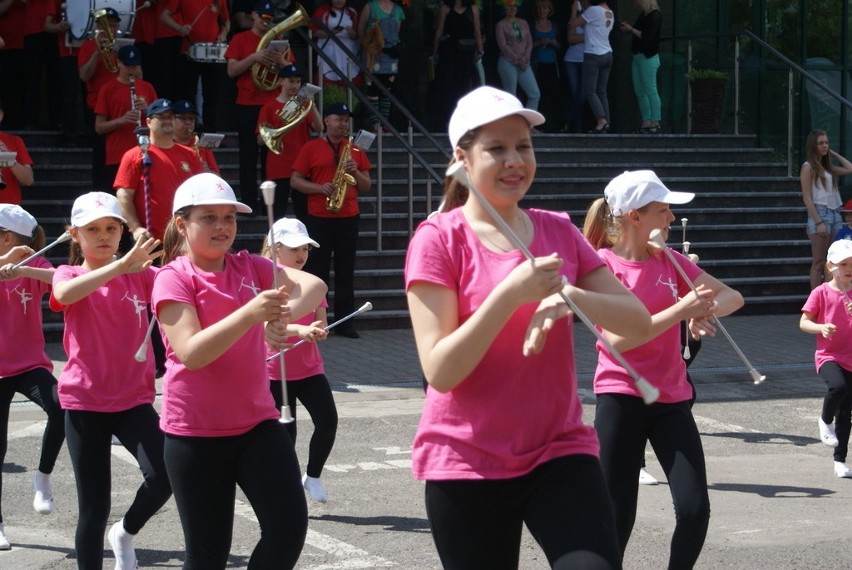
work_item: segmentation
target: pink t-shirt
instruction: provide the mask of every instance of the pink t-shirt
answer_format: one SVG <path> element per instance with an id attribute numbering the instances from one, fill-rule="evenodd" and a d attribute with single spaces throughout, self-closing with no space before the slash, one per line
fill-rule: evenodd
<path id="1" fill-rule="evenodd" d="M 575 454 L 598 455 L 599 445 L 593 428 L 583 423 L 581 402 L 578 397 L 573 347 L 573 332 L 571 319 L 561 319 L 549 334 L 541 354 L 525 357 L 521 354 L 525 332 L 538 303 L 530 303 L 520 307 L 499 332 L 481 361 L 467 378 L 447 394 L 428 388 L 421 419 L 413 445 L 412 467 L 415 478 L 429 480 L 474 479 L 504 479 L 524 475 L 539 465 L 554 458 Z M 411 240 L 406 261 L 405 276 L 406 288 L 417 282 L 426 282 L 449 288 L 458 295 L 458 323 L 464 323 L 480 306 L 497 284 L 526 259 L 521 252 L 497 253 L 486 248 L 478 239 L 458 207 L 422 223 Z M 529 250 L 538 257 L 556 252 L 565 260 L 561 271 L 571 283 L 603 264 L 566 214 L 527 210 L 536 231 Z"/>
<path id="2" fill-rule="evenodd" d="M 324 365 L 317 343 L 306 342 L 294 349 L 285 352 L 285 373 L 288 381 L 300 380 L 324 373 Z M 277 358 L 267 362 L 267 369 L 269 380 L 281 381 L 280 366 Z M 308 325 L 316 321 L 316 312 L 314 311 L 293 322 L 293 324 Z M 267 358 L 279 352 L 267 346 Z M 288 342 L 296 343 L 300 340 L 298 336 L 288 337 Z M 319 307 L 325 308 L 329 306 L 325 297 Z"/>
<path id="3" fill-rule="evenodd" d="M 203 368 L 189 371 L 177 358 L 168 340 L 164 335 L 167 360 L 160 425 L 164 432 L 180 436 L 217 437 L 239 435 L 247 432 L 262 421 L 279 417 L 269 386 L 265 365 L 266 348 L 263 322 L 253 326 L 220 357 Z M 185 256 L 179 257 L 161 269 L 154 286 L 153 304 L 157 315 L 164 302 L 187 303 L 195 308 L 201 328 L 206 328 L 218 322 L 246 304 L 264 289 L 271 289 L 273 282 L 272 262 L 268 259 L 242 251 L 237 254 L 226 254 L 223 272 L 207 272 L 198 268 Z"/>
<path id="4" fill-rule="evenodd" d="M 50 290 L 50 284 L 35 279 L 19 278 L 0 282 L 0 340 L 0 378 L 12 377 L 37 368 L 44 368 L 50 371 L 54 370 L 52 362 L 45 352 L 42 312 L 42 299 Z M 53 267 L 44 257 L 37 257 L 26 265 L 30 267 L 49 269 Z"/>
<path id="5" fill-rule="evenodd" d="M 149 322 L 147 311 L 156 269 L 151 268 L 142 272 L 118 276 L 77 302 L 63 306 L 51 296 L 50 307 L 55 311 L 64 311 L 64 326 L 63 343 L 68 359 L 59 379 L 58 392 L 62 408 L 68 410 L 103 412 L 119 412 L 144 404 L 152 404 L 155 398 L 155 364 L 150 341 L 146 361 L 139 363 L 133 357 L 145 338 Z M 81 266 L 60 265 L 55 271 L 53 281 L 53 286 L 89 272 Z"/>
<path id="6" fill-rule="evenodd" d="M 836 332 L 829 340 L 820 335 L 816 335 L 815 365 L 818 372 L 823 364 L 828 361 L 834 361 L 845 370 L 852 370 L 852 345 L 849 341 L 852 330 L 852 318 L 847 312 L 844 304 L 846 300 L 844 293 L 831 287 L 826 282 L 812 290 L 801 311 L 813 314 L 813 320 L 818 323 L 833 323 L 836 327 Z"/>
<path id="7" fill-rule="evenodd" d="M 664 254 L 653 255 L 645 261 L 631 261 L 620 258 L 606 247 L 597 252 L 615 276 L 641 301 L 652 315 L 671 306 L 691 291 L 689 284 L 685 282 Z M 660 390 L 659 403 L 672 403 L 687 400 L 692 397 L 692 388 L 686 380 L 686 366 L 680 354 L 680 326 L 676 324 L 645 344 L 621 353 L 623 357 L 633 366 L 637 373 L 646 379 Z M 613 393 L 641 397 L 632 380 L 620 364 L 597 342 L 598 362 L 594 380 L 594 390 L 596 394 Z M 671 251 L 692 282 L 704 271 L 678 252 Z"/>

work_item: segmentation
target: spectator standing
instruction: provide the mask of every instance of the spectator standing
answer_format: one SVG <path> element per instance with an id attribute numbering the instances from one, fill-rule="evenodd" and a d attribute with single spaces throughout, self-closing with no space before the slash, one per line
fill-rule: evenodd
<path id="1" fill-rule="evenodd" d="M 500 53 L 497 64 L 497 69 L 504 90 L 515 96 L 519 84 L 526 97 L 525 108 L 537 110 L 541 95 L 536 79 L 530 64 L 533 42 L 528 23 L 524 20 L 517 17 L 518 6 L 522 0 L 504 0 L 505 16 L 495 26 L 495 36 L 499 47 Z"/>
<path id="2" fill-rule="evenodd" d="M 395 80 L 397 75 L 400 50 L 400 31 L 401 25 L 405 18 L 402 8 L 391 0 L 370 0 L 362 9 L 358 22 L 358 37 L 363 42 L 369 70 L 375 75 L 377 80 L 389 91 L 393 91 Z M 389 121 L 391 110 L 391 100 L 374 84 L 368 82 L 367 95 L 371 103 L 376 106 L 381 116 Z M 383 48 L 371 57 L 369 46 L 374 44 L 370 39 L 378 33 L 370 30 L 375 26 L 381 31 L 382 42 Z M 374 130 L 379 128 L 380 122 L 379 118 L 375 116 L 373 126 Z"/>
<path id="3" fill-rule="evenodd" d="M 614 13 L 605 0 L 590 0 L 590 6 L 577 17 L 577 24 L 584 26 L 585 32 L 582 84 L 584 92 L 584 98 L 589 104 L 596 119 L 596 126 L 588 133 L 595 134 L 603 134 L 608 132 L 610 127 L 610 113 L 607 92 L 608 81 L 612 66 L 613 58 L 609 37 L 614 25 Z"/>
<path id="4" fill-rule="evenodd" d="M 589 0 L 574 0 L 571 5 L 571 12 L 567 27 L 566 37 L 567 45 L 563 59 L 565 72 L 570 98 L 565 127 L 565 132 L 583 132 L 583 105 L 585 101 L 582 80 L 585 45 L 585 26 L 580 23 L 578 17 L 589 4 Z"/>
<path id="5" fill-rule="evenodd" d="M 553 5 L 551 0 L 535 0 L 535 18 L 532 30 L 533 43 L 532 62 L 534 74 L 541 93 L 541 110 L 546 119 L 545 125 L 551 125 L 547 129 L 553 132 L 561 129 L 562 112 L 559 65 L 560 44 L 557 38 L 557 29 L 552 20 L 553 14 Z"/>
<path id="6" fill-rule="evenodd" d="M 33 162 L 23 140 L 18 136 L 0 131 L 0 152 L 16 152 L 16 157 L 12 161 L 4 163 L 0 162 L 0 177 L 6 185 L 6 189 L 0 190 L 0 203 L 20 204 L 22 200 L 21 186 L 29 186 L 33 184 L 34 178 L 32 166 Z M 4 103 L 0 100 L 0 124 L 1 126 L 5 116 Z"/>
<path id="7" fill-rule="evenodd" d="M 656 0 L 635 0 L 635 5 L 641 12 L 632 26 L 626 22 L 621 21 L 621 29 L 631 34 L 632 68 L 632 81 L 642 120 L 639 132 L 645 134 L 655 134 L 660 132 L 661 110 L 661 102 L 657 85 L 657 73 L 660 66 L 659 48 L 662 17 Z"/>
<path id="8" fill-rule="evenodd" d="M 440 114 L 438 121 L 441 130 L 446 128 L 450 115 L 459 99 L 471 90 L 477 80 L 475 61 L 483 55 L 481 27 L 481 15 L 479 7 L 473 0 L 441 0 L 436 17 L 436 26 L 432 52 L 433 63 L 436 67 L 435 80 L 437 101 L 435 102 Z"/>
<path id="9" fill-rule="evenodd" d="M 141 56 L 139 50 L 130 44 L 118 50 L 118 75 L 103 85 L 99 91 L 95 111 L 95 131 L 99 134 L 106 135 L 105 174 L 108 180 L 114 180 L 120 162 L 126 151 L 137 146 L 136 128 L 143 124 L 142 113 L 149 104 L 158 98 L 152 85 L 142 79 Z M 135 93 L 130 92 L 131 75 L 133 79 Z"/>
<path id="10" fill-rule="evenodd" d="M 800 170 L 800 184 L 803 200 L 807 213 L 806 231 L 811 245 L 812 261 L 810 271 L 810 283 L 812 290 L 824 281 L 830 281 L 824 273 L 824 267 L 829 246 L 837 232 L 841 230 L 843 224 L 840 211 L 842 201 L 838 187 L 838 176 L 852 174 L 852 162 L 830 149 L 828 134 L 822 130 L 812 130 L 806 139 L 805 148 L 806 159 Z M 839 161 L 841 165 L 835 165 L 831 159 Z"/>
<path id="11" fill-rule="evenodd" d="M 274 216 L 278 220 L 286 215 L 288 202 L 292 198 L 293 210 L 297 218 L 304 222 L 308 217 L 307 196 L 301 192 L 291 192 L 291 179 L 294 161 L 300 150 L 310 139 L 312 133 L 321 133 L 323 129 L 323 119 L 316 105 L 312 105 L 310 112 L 280 137 L 279 152 L 267 152 L 266 157 L 266 177 L 276 182 L 276 196 L 273 204 Z M 285 106 L 298 92 L 302 85 L 302 73 L 296 65 L 292 64 L 280 68 L 279 79 L 280 88 L 278 96 L 264 105 L 259 113 L 258 130 L 264 125 L 273 129 L 278 129 L 284 126 L 280 113 Z M 258 134 L 258 145 L 264 143 Z"/>
<path id="12" fill-rule="evenodd" d="M 347 0 L 331 0 L 322 4 L 313 12 L 313 18 L 320 21 L 332 30 L 336 39 L 340 42 L 354 54 L 358 54 L 358 14 L 356 10 L 347 4 Z M 359 68 L 341 48 L 337 42 L 328 37 L 327 33 L 316 24 L 312 24 L 314 37 L 317 38 L 319 49 L 332 60 L 343 73 L 358 86 L 362 81 Z M 326 91 L 326 96 L 324 100 L 328 103 L 341 101 L 345 100 L 345 94 L 346 86 L 342 79 L 323 58 L 318 56 L 317 63 L 319 73 L 322 77 L 323 87 Z"/>
<path id="13" fill-rule="evenodd" d="M 308 214 L 305 223 L 309 234 L 321 245 L 308 260 L 305 270 L 319 277 L 329 285 L 332 256 L 334 263 L 334 314 L 336 321 L 355 311 L 354 277 L 360 216 L 358 196 L 371 188 L 370 163 L 365 152 L 352 145 L 349 151 L 349 158 L 345 160 L 345 153 L 351 141 L 347 140 L 350 121 L 350 110 L 345 103 L 333 103 L 324 109 L 325 134 L 306 143 L 301 149 L 294 162 L 291 180 L 292 188 L 307 194 Z M 345 194 L 339 212 L 331 212 L 326 208 L 327 199 L 338 191 Z M 351 321 L 347 321 L 335 329 L 336 334 L 350 338 L 360 338 Z M 355 182 L 351 185 L 342 177 L 338 180 L 338 174 L 344 172 L 351 176 Z"/>
<path id="14" fill-rule="evenodd" d="M 258 145 L 255 135 L 260 108 L 268 101 L 276 97 L 275 90 L 263 91 L 257 88 L 252 77 L 252 67 L 256 64 L 279 70 L 287 62 L 285 53 L 277 51 L 270 46 L 266 50 L 256 51 L 261 39 L 269 28 L 274 11 L 274 5 L 267 0 L 259 0 L 255 5 L 251 15 L 253 24 L 250 29 L 236 34 L 232 39 L 225 54 L 228 76 L 237 81 L 236 115 L 239 147 L 239 175 L 241 200 L 254 210 L 259 211 L 260 205 L 258 198 L 258 156 L 264 166 L 260 172 L 265 179 L 266 148 Z"/>

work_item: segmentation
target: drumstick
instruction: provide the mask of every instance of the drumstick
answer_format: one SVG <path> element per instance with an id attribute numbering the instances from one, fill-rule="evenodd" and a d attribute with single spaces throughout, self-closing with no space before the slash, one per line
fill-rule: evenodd
<path id="1" fill-rule="evenodd" d="M 595 326 L 576 304 L 563 290 L 559 294 L 573 312 L 597 338 L 608 352 L 615 358 L 633 380 L 636 387 L 646 404 L 653 404 L 659 396 L 659 390 L 636 372 L 636 371 Z M 484 197 L 469 178 L 462 162 L 456 161 L 448 169 L 446 175 L 452 177 L 468 188 L 500 228 L 505 237 L 511 241 L 523 254 L 530 261 L 534 263 L 535 258 L 524 243 L 488 201 Z"/>
<path id="2" fill-rule="evenodd" d="M 694 284 L 686 274 L 684 270 L 674 257 L 671 251 L 666 245 L 662 233 L 661 229 L 654 229 L 651 233 L 647 243 L 654 248 L 663 251 L 664 253 L 683 279 L 687 282 L 694 293 L 698 294 Z M 723 325 L 718 317 L 714 314 L 712 317 L 714 323 L 723 334 L 742 361 L 745 365 L 755 384 L 761 384 L 767 377 L 761 374 L 754 368 Z"/>
<path id="3" fill-rule="evenodd" d="M 190 28 L 193 28 L 194 26 L 207 9 L 211 6 L 211 4 L 207 4 L 202 9 L 195 18 L 189 25 Z"/>
<path id="4" fill-rule="evenodd" d="M 363 312 L 371 311 L 373 307 L 371 302 L 367 302 L 357 310 L 343 318 L 324 328 L 323 330 L 327 332 L 337 326 Z M 290 347 L 282 350 L 266 359 L 267 363 L 268 362 L 278 357 L 282 354 L 291 350 L 309 341 L 305 339 L 302 339 Z"/>

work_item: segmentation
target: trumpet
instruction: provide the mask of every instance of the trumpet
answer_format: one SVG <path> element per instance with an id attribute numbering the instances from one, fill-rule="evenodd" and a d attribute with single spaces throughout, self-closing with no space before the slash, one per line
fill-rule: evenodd
<path id="1" fill-rule="evenodd" d="M 118 66 L 112 51 L 116 41 L 116 37 L 111 28 L 109 22 L 106 9 L 100 9 L 92 12 L 92 17 L 95 21 L 97 27 L 94 32 L 94 38 L 98 52 L 106 69 L 111 73 L 118 73 Z"/>
<path id="2" fill-rule="evenodd" d="M 269 29 L 263 36 L 257 46 L 256 52 L 266 50 L 271 42 L 281 35 L 297 27 L 307 25 L 310 21 L 310 16 L 301 5 L 296 4 L 296 10 L 292 15 Z M 257 89 L 264 92 L 271 91 L 276 87 L 278 79 L 279 66 L 266 65 L 260 62 L 253 64 L 251 68 L 252 79 Z"/>

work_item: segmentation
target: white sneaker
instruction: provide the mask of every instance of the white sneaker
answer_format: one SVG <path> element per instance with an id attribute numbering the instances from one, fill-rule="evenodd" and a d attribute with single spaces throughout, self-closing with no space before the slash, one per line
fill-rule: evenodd
<path id="1" fill-rule="evenodd" d="M 129 533 L 123 528 L 123 519 L 114 524 L 110 529 L 108 535 L 108 539 L 114 554 L 116 562 L 115 570 L 133 570 L 138 568 L 133 541 L 135 535 Z"/>
<path id="2" fill-rule="evenodd" d="M 320 479 L 311 477 L 305 474 L 303 477 L 303 486 L 313 500 L 322 503 L 326 503 L 328 500 L 328 496 Z"/>
<path id="3" fill-rule="evenodd" d="M 644 467 L 640 469 L 639 476 L 639 485 L 658 485 L 658 479 L 654 478 Z"/>
<path id="4" fill-rule="evenodd" d="M 51 483 L 49 474 L 45 474 L 37 470 L 33 477 L 32 482 L 35 493 L 33 501 L 33 507 L 35 511 L 41 514 L 48 515 L 55 511 L 55 505 Z"/>
<path id="5" fill-rule="evenodd" d="M 834 461 L 834 472 L 837 477 L 844 478 L 852 478 L 852 469 L 850 469 L 842 462 Z"/>
<path id="6" fill-rule="evenodd" d="M 826 445 L 832 447 L 837 447 L 839 443 L 836 434 L 833 422 L 830 424 L 826 424 L 820 417 L 818 420 L 819 432 L 821 441 Z"/>
<path id="7" fill-rule="evenodd" d="M 11 546 L 5 534 L 5 530 L 4 523 L 0 523 L 0 550 L 10 550 Z"/>

